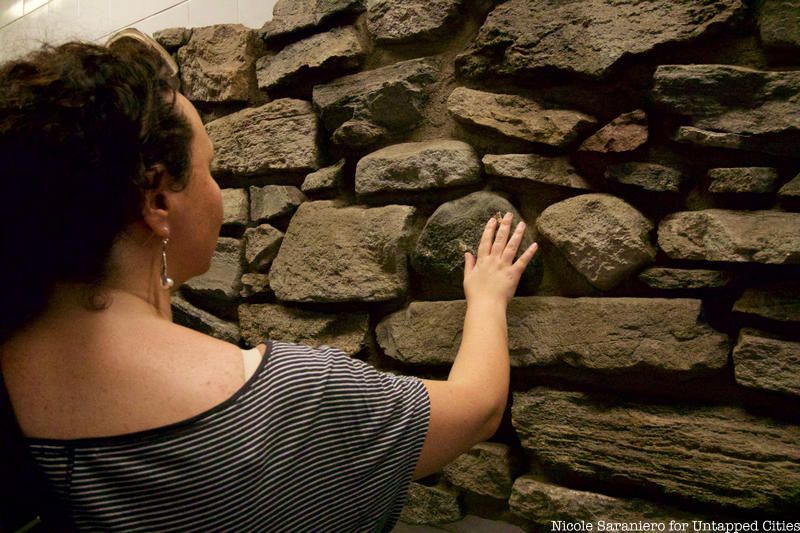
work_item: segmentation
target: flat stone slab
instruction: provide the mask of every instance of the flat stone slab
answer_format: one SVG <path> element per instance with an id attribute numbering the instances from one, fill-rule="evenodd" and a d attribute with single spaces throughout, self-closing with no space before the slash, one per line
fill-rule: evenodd
<path id="1" fill-rule="evenodd" d="M 800 264 L 800 214 L 775 211 L 750 211 L 746 212 L 716 209 L 707 210 L 680 212 L 669 215 L 662 220 L 658 229 L 658 245 L 673 259 L 739 262 L 753 262 L 769 264 Z"/>
<path id="2" fill-rule="evenodd" d="M 764 152 L 769 154 L 794 156 L 800 139 L 800 71 L 761 71 L 739 66 L 720 65 L 689 64 L 685 65 L 661 65 L 655 71 L 651 97 L 662 110 L 690 118 L 691 124 L 678 128 L 675 139 L 680 142 L 716 147 Z"/>
<path id="3" fill-rule="evenodd" d="M 708 170 L 708 175 L 711 181 L 709 191 L 713 193 L 754 193 L 761 194 L 775 192 L 779 175 L 776 169 L 768 167 L 735 167 L 733 168 L 716 168 Z"/>
<path id="4" fill-rule="evenodd" d="M 500 443 L 484 442 L 475 445 L 471 450 L 463 454 L 444 467 L 443 472 L 448 481 L 459 488 L 468 490 L 474 493 L 493 498 L 506 500 L 510 497 L 513 481 L 513 463 L 510 446 Z"/>
<path id="5" fill-rule="evenodd" d="M 239 227 L 246 226 L 249 221 L 249 201 L 246 189 L 236 188 L 225 188 L 221 190 L 223 205 L 223 225 Z"/>
<path id="6" fill-rule="evenodd" d="M 536 154 L 508 154 L 500 155 L 486 154 L 482 160 L 486 174 L 502 177 L 541 183 L 574 189 L 585 190 L 591 189 L 591 185 L 581 176 L 565 157 L 549 157 Z"/>
<path id="7" fill-rule="evenodd" d="M 691 269 L 652 267 L 641 272 L 637 278 L 652 288 L 672 290 L 695 289 L 713 289 L 726 287 L 733 281 L 734 277 L 732 273 L 724 271 L 707 269 Z"/>
<path id="8" fill-rule="evenodd" d="M 318 170 L 307 175 L 301 186 L 302 193 L 320 193 L 338 190 L 342 184 L 344 176 L 343 171 L 346 160 L 342 159 L 335 164 Z"/>
<path id="9" fill-rule="evenodd" d="M 430 87 L 439 79 L 439 68 L 436 58 L 416 58 L 342 77 L 331 83 L 313 86 L 313 101 L 325 128 L 339 144 L 360 147 L 374 143 L 388 133 L 405 131 L 414 127 L 422 121 L 424 107 L 428 100 Z"/>
<path id="10" fill-rule="evenodd" d="M 339 16 L 356 14 L 365 10 L 365 0 L 278 0 L 273 7 L 273 15 L 271 20 L 266 22 L 260 31 L 265 40 L 270 41 L 288 38 L 301 32 L 311 30 L 329 22 Z"/>
<path id="11" fill-rule="evenodd" d="M 764 0 L 759 6 L 758 19 L 759 31 L 761 43 L 768 48 L 782 49 L 800 51 L 800 0 Z"/>
<path id="12" fill-rule="evenodd" d="M 512 212 L 514 225 L 523 220 L 520 213 L 507 199 L 500 195 L 489 191 L 477 191 L 460 198 L 441 204 L 428 219 L 418 238 L 411 257 L 411 265 L 418 274 L 439 283 L 463 288 L 464 266 L 464 255 L 468 250 L 476 257 L 479 244 L 489 218 L 496 217 L 499 223 L 506 212 Z M 536 280 L 539 263 L 535 256 L 520 279 L 520 286 L 530 287 Z M 535 241 L 529 225 L 525 231 L 516 255 L 515 260 Z"/>
<path id="13" fill-rule="evenodd" d="M 318 169 L 319 150 L 316 143 L 317 119 L 310 102 L 286 98 L 273 101 L 258 107 L 245 109 L 207 123 L 205 127 L 215 147 L 216 157 L 212 165 L 212 172 L 229 173 L 245 176 L 283 172 L 308 172 Z"/>
<path id="14" fill-rule="evenodd" d="M 292 218 L 277 256 L 270 270 L 272 288 L 278 299 L 290 301 L 337 302 L 352 301 L 383 301 L 403 297 L 408 290 L 407 256 L 414 208 L 409 206 L 391 205 L 374 208 L 348 206 L 340 207 L 335 201 L 324 200 L 302 203 Z"/>
<path id="15" fill-rule="evenodd" d="M 514 139 L 557 147 L 564 147 L 576 140 L 578 136 L 595 126 L 597 120 L 588 115 L 573 110 L 545 109 L 533 100 L 515 95 L 486 92 L 457 86 L 448 97 L 447 108 L 451 115 L 460 122 L 470 125 L 483 127 L 492 132 Z"/>
<path id="16" fill-rule="evenodd" d="M 208 312 L 193 305 L 187 301 L 179 294 L 173 294 L 171 300 L 171 305 L 174 322 L 194 330 L 204 333 L 221 340 L 235 344 L 238 344 L 241 339 L 241 335 L 237 323 L 226 321 Z"/>
<path id="17" fill-rule="evenodd" d="M 735 21 L 744 13 L 745 8 L 740 0 L 711 0 L 700 3 L 653 0 L 646 2 L 622 2 L 611 0 L 583 0 L 579 2 L 531 2 L 527 0 L 510 0 L 495 7 L 488 16 L 469 50 L 456 58 L 456 66 L 460 74 L 469 78 L 483 79 L 495 76 L 512 76 L 528 81 L 539 75 L 555 70 L 593 78 L 606 77 L 623 57 L 635 56 L 649 52 L 665 44 L 687 42 Z"/>
<path id="18" fill-rule="evenodd" d="M 365 338 L 368 332 L 368 312 L 341 313 L 325 313 L 283 306 L 278 304 L 241 304 L 238 309 L 242 337 L 253 346 L 267 339 L 306 344 L 314 347 L 325 346 L 337 348 L 352 356 L 360 352 L 365 346 Z"/>
<path id="19" fill-rule="evenodd" d="M 598 493 L 572 489 L 541 481 L 528 475 L 519 477 L 515 480 L 509 502 L 509 507 L 513 513 L 534 523 L 551 528 L 554 521 L 579 522 L 591 523 L 595 528 L 600 520 L 618 524 L 644 523 L 651 524 L 663 524 L 664 530 L 669 531 L 668 527 L 671 521 L 680 520 L 686 522 L 702 518 L 699 516 L 680 511 L 672 507 L 662 506 L 637 498 L 618 498 Z"/>
<path id="20" fill-rule="evenodd" d="M 752 415 L 741 408 L 732 406 L 674 406 L 638 403 L 574 392 L 535 387 L 529 391 L 513 393 L 512 422 L 522 444 L 547 471 L 576 475 L 591 480 L 595 486 L 603 484 L 645 489 L 707 505 L 734 508 L 767 516 L 796 509 L 800 502 L 797 488 L 800 484 L 800 426 L 785 424 Z"/>
<path id="21" fill-rule="evenodd" d="M 785 323 L 800 322 L 800 281 L 783 281 L 745 289 L 741 297 L 734 303 L 733 311 L 742 315 L 758 317 Z"/>
<path id="22" fill-rule="evenodd" d="M 241 284 L 243 248 L 242 242 L 238 239 L 226 237 L 219 237 L 209 270 L 203 274 L 189 279 L 183 286 L 201 296 L 219 300 L 235 300 L 239 295 Z"/>
<path id="23" fill-rule="evenodd" d="M 263 187 L 253 186 L 250 187 L 250 217 L 252 222 L 260 222 L 272 220 L 288 215 L 294 212 L 300 204 L 306 201 L 306 197 L 298 188 L 293 186 L 273 185 L 268 185 Z"/>
<path id="24" fill-rule="evenodd" d="M 629 374 L 645 376 L 655 373 L 688 376 L 714 372 L 727 366 L 728 337 L 700 320 L 701 301 L 697 299 L 671 298 L 576 298 L 533 296 L 512 298 L 508 307 L 508 335 L 511 364 L 515 367 L 544 367 L 562 365 L 598 374 Z M 386 355 L 403 363 L 437 365 L 452 364 L 459 349 L 467 303 L 463 300 L 450 301 L 413 301 L 408 307 L 387 316 L 376 327 L 376 339 Z"/>
<path id="25" fill-rule="evenodd" d="M 256 227 L 247 228 L 244 233 L 245 251 L 245 260 L 249 271 L 254 272 L 267 270 L 272 261 L 277 254 L 279 248 L 283 240 L 283 232 L 268 224 L 262 224 Z"/>
<path id="26" fill-rule="evenodd" d="M 561 251 L 570 263 L 593 285 L 603 290 L 612 288 L 654 259 L 656 251 L 649 238 L 649 233 L 653 228 L 652 223 L 631 205 L 613 195 L 592 193 L 574 197 L 551 205 L 542 212 L 536 222 L 538 230 Z"/>
<path id="27" fill-rule="evenodd" d="M 391 145 L 362 157 L 357 164 L 355 174 L 355 190 L 357 195 L 397 192 L 412 192 L 451 187 L 479 182 L 481 178 L 481 170 L 480 161 L 474 149 L 468 144 L 462 141 L 444 139 Z"/>
<path id="28" fill-rule="evenodd" d="M 733 351 L 733 359 L 736 383 L 744 386 L 774 391 L 800 396 L 800 342 L 796 342 L 771 338 L 765 333 L 749 328 L 743 328 L 740 332 L 737 344 Z"/>
<path id="29" fill-rule="evenodd" d="M 647 191 L 660 192 L 679 192 L 681 187 L 686 180 L 685 175 L 677 169 L 654 163 L 631 162 L 608 166 L 604 174 L 606 179 L 627 185 L 634 186 Z"/>
<path id="30" fill-rule="evenodd" d="M 186 97 L 194 102 L 226 102 L 249 101 L 257 91 L 255 72 L 255 62 L 262 52 L 255 31 L 240 24 L 221 24 L 206 27 L 194 28 L 186 45 L 180 48 L 177 53 L 177 60 L 180 67 L 181 91 Z"/>
<path id="31" fill-rule="evenodd" d="M 649 137 L 647 116 L 643 110 L 639 109 L 620 115 L 583 142 L 578 151 L 604 153 L 616 153 L 631 152 L 644 145 Z"/>
<path id="32" fill-rule="evenodd" d="M 459 11 L 463 4 L 463 0 L 368 0 L 367 5 L 367 28 L 377 42 L 382 43 L 396 43 L 424 41 L 434 40 L 445 36 L 452 29 L 460 14 Z"/>
<path id="33" fill-rule="evenodd" d="M 412 481 L 409 485 L 406 502 L 399 517 L 400 521 L 409 524 L 441 524 L 460 520 L 463 515 L 458 502 L 458 492 L 438 486 L 428 486 Z"/>
<path id="34" fill-rule="evenodd" d="M 349 25 L 326 32 L 313 35 L 284 47 L 275 56 L 262 56 L 256 63 L 256 72 L 259 88 L 267 91 L 288 86 L 303 80 L 318 78 L 325 76 L 332 77 L 359 68 L 364 60 L 366 52 L 355 29 Z"/>

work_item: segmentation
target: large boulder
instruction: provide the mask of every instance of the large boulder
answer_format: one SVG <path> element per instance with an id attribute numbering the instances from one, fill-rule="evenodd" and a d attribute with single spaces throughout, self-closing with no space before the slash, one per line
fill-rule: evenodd
<path id="1" fill-rule="evenodd" d="M 458 20 L 463 0 L 367 0 L 367 28 L 378 43 L 392 43 L 415 42 L 437 39 L 446 35 Z"/>
<path id="2" fill-rule="evenodd" d="M 739 262 L 753 262 L 771 264 L 800 264 L 800 214 L 775 211 L 759 211 L 745 212 L 717 209 L 681 212 L 670 214 L 662 220 L 658 228 L 658 245 L 673 259 Z"/>
<path id="3" fill-rule="evenodd" d="M 376 208 L 350 207 L 339 207 L 335 201 L 324 200 L 302 203 L 292 218 L 277 256 L 271 268 L 271 286 L 279 300 L 307 302 L 384 301 L 403 297 L 408 289 L 407 256 L 411 230 L 411 222 L 415 209 L 409 206 L 391 205 Z"/>
<path id="4" fill-rule="evenodd" d="M 282 172 L 308 172 L 318 169 L 319 150 L 316 143 L 317 119 L 310 102 L 288 98 L 276 100 L 255 108 L 247 108 L 208 123 L 206 129 L 215 147 L 216 157 L 212 165 L 212 172 L 229 173 L 246 176 Z"/>
<path id="5" fill-rule="evenodd" d="M 432 84 L 438 80 L 439 69 L 435 58 L 417 58 L 343 77 L 325 85 L 318 85 L 313 88 L 313 102 L 327 131 L 331 133 L 334 141 L 343 141 L 338 144 L 360 147 L 372 144 L 392 133 L 403 132 L 416 126 L 423 118 L 423 108 L 427 102 Z"/>
<path id="6" fill-rule="evenodd" d="M 325 345 L 337 348 L 352 356 L 362 351 L 368 331 L 368 312 L 327 313 L 307 310 L 275 304 L 243 304 L 237 307 L 242 337 L 253 346 L 267 339 L 306 344 L 316 347 Z"/>
<path id="7" fill-rule="evenodd" d="M 631 152 L 645 144 L 648 139 L 648 121 L 644 110 L 635 110 L 621 115 L 617 117 L 582 143 L 579 148 L 580 151 L 602 153 L 614 153 Z"/>
<path id="8" fill-rule="evenodd" d="M 768 334 L 749 328 L 744 328 L 740 332 L 737 344 L 733 351 L 733 360 L 736 382 L 744 386 L 780 392 L 800 396 L 800 342 L 771 338 Z"/>
<path id="9" fill-rule="evenodd" d="M 646 491 L 710 506 L 732 508 L 766 516 L 782 513 L 786 515 L 800 504 L 800 447 L 800 426 L 780 423 L 768 418 L 751 415 L 742 408 L 733 406 L 673 406 L 635 402 L 583 393 L 535 387 L 527 392 L 513 393 L 512 422 L 523 446 L 546 471 L 590 479 L 594 486 L 606 485 Z"/>
<path id="10" fill-rule="evenodd" d="M 358 161 L 355 174 L 355 190 L 357 195 L 398 192 L 417 192 L 433 189 L 451 187 L 479 182 L 481 178 L 480 162 L 474 149 L 463 141 L 443 139 L 392 145 L 366 155 Z"/>
<path id="11" fill-rule="evenodd" d="M 512 212 L 514 225 L 521 221 L 521 216 L 515 207 L 505 198 L 495 193 L 487 191 L 478 191 L 468 195 L 440 205 L 428 219 L 418 239 L 411 257 L 411 265 L 417 273 L 439 283 L 445 283 L 455 287 L 463 287 L 464 267 L 464 255 L 468 250 L 477 258 L 477 249 L 489 217 L 501 218 L 506 212 Z M 538 261 L 535 260 L 528 266 L 519 284 L 529 287 L 537 278 Z M 514 260 L 534 242 L 530 228 L 526 229 Z"/>
<path id="12" fill-rule="evenodd" d="M 486 174 L 505 178 L 509 178 L 521 181 L 526 181 L 582 190 L 591 189 L 591 185 L 583 178 L 569 162 L 567 158 L 561 157 L 551 157 L 534 154 L 506 154 L 500 155 L 486 154 L 482 160 Z"/>
<path id="13" fill-rule="evenodd" d="M 701 300 L 670 298 L 575 298 L 534 296 L 513 298 L 508 305 L 508 342 L 512 366 L 545 368 L 559 365 L 598 375 L 627 373 L 632 375 L 669 374 L 685 377 L 718 371 L 727 365 L 728 337 L 701 320 Z M 403 363 L 418 364 L 450 364 L 458 352 L 463 330 L 463 318 L 466 311 L 466 302 L 462 300 L 451 301 L 413 301 L 407 308 L 388 315 L 376 326 L 376 338 L 386 355 Z"/>
<path id="14" fill-rule="evenodd" d="M 661 65 L 655 70 L 652 99 L 665 111 L 688 117 L 691 123 L 678 129 L 675 139 L 681 142 L 717 147 L 766 152 L 770 154 L 794 156 L 800 140 L 800 71 L 761 71 L 739 66 L 721 65 L 690 64 L 686 65 Z"/>
<path id="15" fill-rule="evenodd" d="M 335 77 L 343 72 L 351 71 L 360 67 L 365 57 L 365 50 L 355 29 L 349 25 L 312 36 L 286 46 L 273 56 L 263 56 L 256 62 L 256 71 L 259 88 L 268 91 L 292 85 L 298 82 L 319 81 L 323 78 Z"/>
<path id="16" fill-rule="evenodd" d="M 456 87 L 447 99 L 447 109 L 456 120 L 471 126 L 478 126 L 490 132 L 513 139 L 561 148 L 573 143 L 579 136 L 590 129 L 596 124 L 596 120 L 592 117 L 577 111 L 558 109 L 546 109 L 532 99 L 510 94 L 493 93 L 461 87 Z"/>
<path id="17" fill-rule="evenodd" d="M 555 69 L 593 78 L 605 77 L 624 58 L 649 52 L 668 43 L 678 43 L 692 40 L 735 19 L 746 10 L 741 0 L 708 0 L 701 3 L 658 0 L 623 2 L 612 0 L 583 0 L 579 2 L 510 0 L 496 6 L 486 19 L 470 49 L 456 58 L 457 69 L 464 76 L 479 79 L 495 76 L 511 76 L 527 80 Z"/>
<path id="18" fill-rule="evenodd" d="M 255 69 L 255 61 L 261 55 L 262 51 L 255 31 L 240 24 L 222 24 L 193 29 L 187 44 L 178 50 L 177 57 L 180 67 L 181 88 L 184 95 L 189 99 L 196 102 L 225 102 L 250 101 L 257 92 Z"/>
<path id="19" fill-rule="evenodd" d="M 273 7 L 273 15 L 271 20 L 265 23 L 261 30 L 261 34 L 267 42 L 285 40 L 333 22 L 339 17 L 352 15 L 365 10 L 365 0 L 278 0 Z"/>
<path id="20" fill-rule="evenodd" d="M 649 233 L 653 227 L 651 222 L 632 206 L 612 195 L 591 193 L 567 199 L 550 206 L 542 212 L 537 221 L 538 230 L 560 250 L 571 264 L 593 285 L 603 290 L 610 289 L 654 259 L 656 251 L 649 238 Z"/>

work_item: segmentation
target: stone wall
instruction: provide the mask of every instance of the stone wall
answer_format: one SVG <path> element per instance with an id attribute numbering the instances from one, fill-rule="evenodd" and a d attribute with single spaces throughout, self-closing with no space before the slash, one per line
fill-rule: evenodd
<path id="1" fill-rule="evenodd" d="M 157 36 L 179 59 L 184 93 L 199 107 L 218 152 L 213 171 L 224 189 L 225 222 L 211 270 L 181 287 L 174 313 L 182 323 L 246 347 L 268 338 L 336 347 L 386 370 L 444 379 L 460 344 L 463 322 L 463 253 L 475 250 L 486 218 L 511 211 L 529 226 L 522 246 L 537 239 L 542 249 L 523 277 L 508 311 L 512 390 L 508 413 L 498 433 L 433 476 L 412 485 L 403 521 L 428 524 L 452 522 L 468 514 L 509 522 L 530 531 L 550 528 L 552 520 L 578 521 L 765 520 L 796 518 L 800 507 L 800 15 L 800 1 L 582 0 L 279 0 L 272 19 L 259 32 L 235 25 L 165 30 Z"/>

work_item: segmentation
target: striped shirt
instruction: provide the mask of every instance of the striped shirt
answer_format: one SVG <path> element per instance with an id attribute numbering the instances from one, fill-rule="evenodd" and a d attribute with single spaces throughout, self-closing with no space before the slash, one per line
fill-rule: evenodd
<path id="1" fill-rule="evenodd" d="M 190 419 L 159 428 L 117 436 L 66 440 L 26 438 L 32 454 L 59 496 L 68 502 L 76 526 L 81 530 L 154 531 L 389 532 L 397 522 L 427 430 L 430 416 L 430 401 L 424 385 L 418 378 L 388 374 L 325 344 L 317 348 L 295 343 L 267 340 L 266 353 L 252 377 L 230 399 Z"/>

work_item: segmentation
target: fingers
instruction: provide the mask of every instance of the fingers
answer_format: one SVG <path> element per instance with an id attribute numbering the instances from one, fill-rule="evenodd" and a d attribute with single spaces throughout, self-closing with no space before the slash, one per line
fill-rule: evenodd
<path id="1" fill-rule="evenodd" d="M 496 220 L 493 216 L 487 222 L 480 242 L 477 254 L 478 258 L 482 258 L 490 253 L 491 246 L 494 236 L 494 232 L 496 224 Z"/>
<path id="2" fill-rule="evenodd" d="M 514 215 L 510 212 L 507 212 L 503 218 L 491 249 L 491 254 L 501 254 L 506 245 L 510 229 L 511 221 Z"/>
<path id="3" fill-rule="evenodd" d="M 502 259 L 512 263 L 515 255 L 524 235 L 525 225 L 524 220 L 518 223 L 514 232 L 509 239 L 507 244 L 502 253 Z"/>
<path id="4" fill-rule="evenodd" d="M 534 242 L 522 253 L 513 266 L 521 271 L 525 271 L 524 270 L 535 255 L 538 250 L 538 244 Z"/>
<path id="5" fill-rule="evenodd" d="M 465 252 L 465 260 L 464 277 L 466 277 L 473 269 L 475 265 L 475 259 L 473 255 L 469 252 Z"/>

